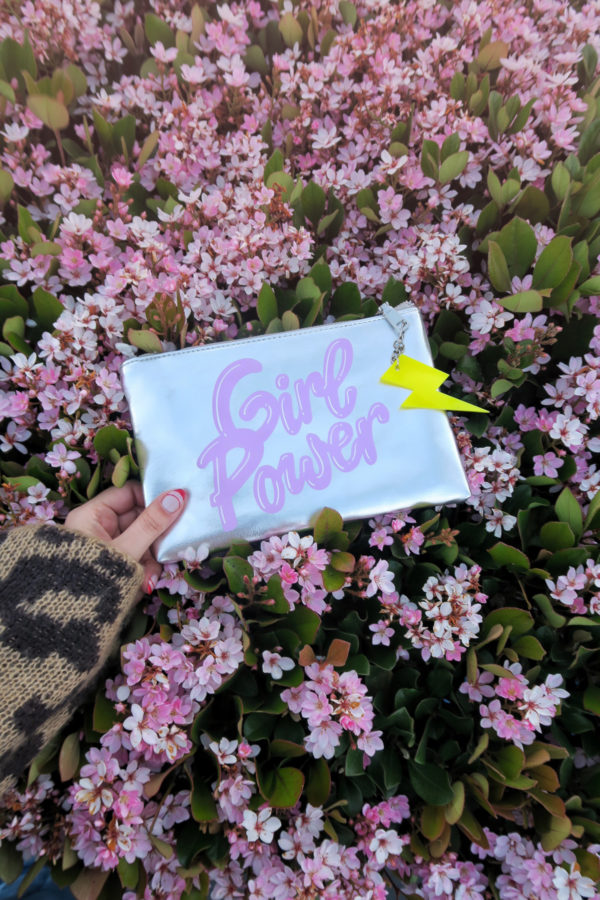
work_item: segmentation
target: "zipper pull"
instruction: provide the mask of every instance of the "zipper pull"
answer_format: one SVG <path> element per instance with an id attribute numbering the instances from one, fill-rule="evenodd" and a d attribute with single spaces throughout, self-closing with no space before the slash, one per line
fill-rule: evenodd
<path id="1" fill-rule="evenodd" d="M 409 324 L 401 314 L 400 309 L 414 306 L 414 304 L 407 302 L 402 304 L 398 307 L 393 307 L 385 301 L 380 307 L 379 311 L 384 317 L 396 334 L 396 339 L 393 346 L 393 350 L 391 358 L 391 363 L 396 363 L 399 356 L 404 352 L 404 338 Z"/>

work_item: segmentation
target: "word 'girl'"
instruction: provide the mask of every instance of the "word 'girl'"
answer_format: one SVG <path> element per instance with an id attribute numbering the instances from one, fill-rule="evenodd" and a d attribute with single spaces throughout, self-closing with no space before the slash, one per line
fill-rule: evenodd
<path id="1" fill-rule="evenodd" d="M 322 372 L 312 371 L 303 379 L 296 380 L 291 391 L 287 374 L 279 374 L 275 381 L 279 397 L 266 390 L 253 391 L 240 405 L 235 416 L 231 408 L 233 392 L 245 377 L 263 371 L 257 359 L 246 358 L 235 361 L 223 370 L 216 381 L 212 401 L 213 418 L 219 436 L 207 444 L 196 463 L 201 469 L 213 463 L 214 491 L 210 497 L 210 504 L 217 508 L 225 531 L 233 530 L 237 524 L 234 502 L 235 495 L 253 478 L 253 494 L 259 508 L 269 513 L 277 513 L 284 505 L 286 493 L 299 494 L 307 487 L 317 490 L 326 489 L 332 480 L 332 466 L 343 472 L 351 472 L 363 459 L 371 466 L 377 459 L 373 435 L 373 422 L 387 423 L 390 412 L 382 402 L 373 403 L 365 416 L 358 417 L 353 425 L 346 421 L 356 407 L 357 387 L 343 384 L 352 366 L 353 352 L 351 341 L 342 338 L 334 340 L 325 350 Z M 262 464 L 266 443 L 280 422 L 292 448 L 294 436 L 313 420 L 312 399 L 321 399 L 335 420 L 324 437 L 311 431 L 304 436 L 309 453 L 296 458 L 291 449 L 282 452 L 277 465 Z M 232 452 L 237 463 L 228 468 L 228 457 Z M 278 435 L 277 440 L 285 446 L 283 437 Z"/>

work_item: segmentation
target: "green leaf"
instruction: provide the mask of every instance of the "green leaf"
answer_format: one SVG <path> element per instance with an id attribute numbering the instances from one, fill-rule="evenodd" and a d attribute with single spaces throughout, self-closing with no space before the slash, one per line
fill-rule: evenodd
<path id="1" fill-rule="evenodd" d="M 55 322 L 64 310 L 64 308 L 60 301 L 52 294 L 40 287 L 38 287 L 33 293 L 32 297 L 36 321 L 39 326 L 45 331 L 51 331 Z"/>
<path id="2" fill-rule="evenodd" d="M 481 637 L 485 639 L 495 625 L 500 624 L 504 627 L 510 626 L 511 630 L 511 636 L 515 638 L 527 633 L 533 629 L 534 621 L 530 613 L 525 610 L 514 607 L 502 607 L 504 608 L 494 610 L 485 617 L 481 630 Z"/>
<path id="3" fill-rule="evenodd" d="M 585 689 L 583 697 L 583 705 L 586 710 L 597 716 L 600 716 L 600 687 L 590 685 Z"/>
<path id="4" fill-rule="evenodd" d="M 251 72 L 258 72 L 260 75 L 265 76 L 269 74 L 269 68 L 262 48 L 258 44 L 254 44 L 247 48 L 244 58 L 244 61 L 247 69 Z"/>
<path id="5" fill-rule="evenodd" d="M 465 802 L 465 787 L 463 782 L 458 781 L 452 785 L 453 797 L 451 801 L 447 804 L 444 812 L 444 816 L 447 823 L 451 825 L 456 824 L 461 817 L 463 813 Z"/>
<path id="6" fill-rule="evenodd" d="M 346 575 L 339 571 L 337 571 L 329 564 L 322 573 L 323 585 L 326 590 L 330 592 L 334 592 L 339 590 L 344 586 L 346 579 Z"/>
<path id="7" fill-rule="evenodd" d="M 27 106 L 37 118 L 41 120 L 45 125 L 53 130 L 58 131 L 67 128 L 69 124 L 69 114 L 66 106 L 54 97 L 51 97 L 41 94 L 29 95 L 27 99 Z"/>
<path id="8" fill-rule="evenodd" d="M 281 18 L 278 24 L 278 28 L 285 43 L 290 48 L 297 44 L 301 45 L 303 40 L 303 29 L 291 12 L 286 12 Z"/>
<path id="9" fill-rule="evenodd" d="M 59 755 L 59 772 L 62 781 L 67 781 L 73 779 L 79 767 L 80 755 L 80 747 L 79 732 L 75 732 L 68 735 L 63 742 Z"/>
<path id="10" fill-rule="evenodd" d="M 495 240 L 503 251 L 511 276 L 522 278 L 529 270 L 534 260 L 537 247 L 537 240 L 532 227 L 521 218 L 515 217 L 495 235 Z"/>
<path id="11" fill-rule="evenodd" d="M 554 611 L 550 598 L 542 594 L 535 594 L 533 599 L 541 610 L 548 624 L 554 628 L 560 628 L 567 622 L 566 617 L 560 615 Z"/>
<path id="12" fill-rule="evenodd" d="M 301 300 L 307 299 L 314 300 L 321 296 L 321 291 L 319 287 L 315 282 L 311 276 L 301 278 L 296 287 L 296 296 Z"/>
<path id="13" fill-rule="evenodd" d="M 130 328 L 127 333 L 127 337 L 130 344 L 147 353 L 161 353 L 163 349 L 161 341 L 157 334 L 152 331 L 145 329 L 136 329 Z"/>
<path id="14" fill-rule="evenodd" d="M 324 211 L 326 203 L 326 196 L 325 192 L 317 183 L 310 181 L 303 190 L 301 197 L 303 211 L 310 221 L 315 225 L 319 222 Z"/>
<path id="15" fill-rule="evenodd" d="M 539 812 L 536 810 L 534 816 L 537 833 L 540 835 L 540 840 L 542 847 L 547 853 L 556 849 L 571 833 L 572 823 L 568 817 L 559 817 L 553 816 L 544 810 Z"/>
<path id="16" fill-rule="evenodd" d="M 517 568 L 526 570 L 530 568 L 530 563 L 528 558 L 524 553 L 517 549 L 502 542 L 498 542 L 488 551 L 493 560 L 499 565 L 504 566 L 509 565 Z"/>
<path id="17" fill-rule="evenodd" d="M 286 310 L 281 316 L 281 320 L 283 327 L 284 331 L 289 331 L 296 330 L 300 328 L 300 322 L 298 317 L 295 313 L 290 310 Z"/>
<path id="18" fill-rule="evenodd" d="M 467 836 L 469 840 L 484 849 L 489 849 L 489 843 L 481 825 L 469 809 L 465 808 L 462 815 L 457 824 L 458 828 Z"/>
<path id="19" fill-rule="evenodd" d="M 108 457 L 111 450 L 116 449 L 120 455 L 125 455 L 128 451 L 127 444 L 128 432 L 121 429 L 114 425 L 107 425 L 100 429 L 96 434 L 93 441 L 94 447 L 100 457 Z"/>
<path id="20" fill-rule="evenodd" d="M 101 734 L 106 733 L 113 725 L 117 718 L 117 714 L 112 702 L 107 699 L 101 688 L 96 694 L 93 712 L 93 730 Z"/>
<path id="21" fill-rule="evenodd" d="M 17 851 L 15 843 L 5 840 L 0 845 L 0 879 L 6 884 L 10 884 L 16 880 L 22 872 L 23 864 L 23 860 L 21 854 Z"/>
<path id="22" fill-rule="evenodd" d="M 218 816 L 216 804 L 210 787 L 201 781 L 195 779 L 191 797 L 191 811 L 193 819 L 197 822 L 205 823 L 215 821 Z"/>
<path id="23" fill-rule="evenodd" d="M 248 586 L 244 580 L 246 577 L 251 584 L 254 573 L 251 565 L 246 560 L 241 557 L 235 556 L 226 556 L 223 561 L 223 569 L 228 581 L 230 589 L 234 595 L 242 594 L 247 596 L 248 590 Z"/>
<path id="24" fill-rule="evenodd" d="M 305 607 L 298 606 L 285 618 L 286 626 L 297 635 L 302 643 L 311 645 L 314 641 L 321 623 L 320 617 L 314 612 Z"/>
<path id="25" fill-rule="evenodd" d="M 147 38 L 151 45 L 161 42 L 165 48 L 169 48 L 175 46 L 175 36 L 167 23 L 158 16 L 152 13 L 147 13 L 144 20 L 145 32 Z"/>
<path id="26" fill-rule="evenodd" d="M 570 238 L 560 234 L 552 240 L 543 250 L 534 268 L 532 285 L 533 289 L 544 288 L 555 288 L 562 282 L 570 269 L 573 257 Z"/>
<path id="27" fill-rule="evenodd" d="M 426 803 L 436 805 L 444 805 L 452 802 L 454 796 L 447 772 L 439 766 L 430 763 L 418 764 L 409 759 L 408 764 L 410 781 L 414 790 Z"/>
<path id="28" fill-rule="evenodd" d="M 147 162 L 154 152 L 157 147 L 159 139 L 159 131 L 157 130 L 147 135 L 142 145 L 137 161 L 138 168 L 140 168 Z"/>
<path id="29" fill-rule="evenodd" d="M 510 275 L 506 259 L 502 250 L 498 243 L 490 240 L 488 243 L 488 272 L 491 283 L 496 290 L 509 293 L 512 288 Z"/>
<path id="30" fill-rule="evenodd" d="M 486 44 L 480 51 L 476 60 L 482 71 L 490 71 L 499 68 L 501 64 L 500 60 L 508 56 L 509 52 L 509 45 L 503 41 L 499 40 Z"/>
<path id="31" fill-rule="evenodd" d="M 319 236 L 324 235 L 327 230 L 331 227 L 336 220 L 340 220 L 337 229 L 338 231 L 343 221 L 343 212 L 339 209 L 335 209 L 335 210 L 322 218 L 317 227 L 317 233 Z"/>
<path id="32" fill-rule="evenodd" d="M 538 661 L 544 658 L 546 652 L 538 639 L 531 635 L 525 635 L 515 642 L 512 646 L 518 655 L 533 660 Z"/>
<path id="33" fill-rule="evenodd" d="M 566 522 L 571 528 L 577 539 L 580 537 L 583 529 L 583 517 L 581 507 L 567 486 L 561 492 L 555 504 L 555 510 L 560 521 Z"/>
<path id="34" fill-rule="evenodd" d="M 331 508 L 325 507 L 318 516 L 314 524 L 313 530 L 313 534 L 315 542 L 320 545 L 326 545 L 343 530 L 343 520 L 339 513 Z"/>
<path id="35" fill-rule="evenodd" d="M 586 530 L 593 525 L 595 518 L 600 511 L 600 490 L 594 496 L 589 504 L 584 524 Z"/>
<path id="36" fill-rule="evenodd" d="M 128 863 L 124 857 L 121 857 L 118 863 L 117 870 L 122 887 L 127 888 L 132 890 L 135 889 L 139 880 L 139 863 L 137 859 L 132 863 Z"/>
<path id="37" fill-rule="evenodd" d="M 458 152 L 460 145 L 460 137 L 458 133 L 453 133 L 446 138 L 443 143 L 441 149 L 441 159 L 442 163 L 449 157 Z"/>
<path id="38" fill-rule="evenodd" d="M 265 167 L 263 176 L 265 184 L 272 173 L 283 170 L 284 160 L 283 156 L 280 150 L 276 149 L 268 161 Z"/>
<path id="39" fill-rule="evenodd" d="M 278 313 L 276 297 L 271 287 L 265 282 L 260 290 L 257 301 L 257 312 L 259 319 L 264 326 L 267 326 L 272 320 L 276 318 Z"/>
<path id="40" fill-rule="evenodd" d="M 600 275 L 596 275 L 591 277 L 578 286 L 578 289 L 582 295 L 586 296 L 599 295 L 600 293 Z"/>
<path id="41" fill-rule="evenodd" d="M 23 76 L 23 72 L 27 72 L 31 77 L 35 79 L 37 75 L 37 67 L 34 54 L 26 32 L 25 33 L 23 45 L 11 38 L 6 38 L 0 45 L 0 62 L 4 69 L 5 75 L 9 81 L 14 77 L 18 78 L 20 90 L 25 90 L 25 82 Z"/>
<path id="42" fill-rule="evenodd" d="M 14 180 L 11 174 L 7 171 L 0 168 L 0 208 L 3 208 L 10 197 L 14 186 Z"/>
<path id="43" fill-rule="evenodd" d="M 514 209 L 515 213 L 527 219 L 534 224 L 546 221 L 548 219 L 550 208 L 548 199 L 542 191 L 529 183 L 516 202 Z"/>
<path id="44" fill-rule="evenodd" d="M 23 493 L 26 493 L 29 487 L 37 486 L 40 480 L 32 476 L 26 476 L 4 477 L 2 480 Z"/>
<path id="45" fill-rule="evenodd" d="M 540 539 L 542 547 L 553 552 L 557 550 L 566 549 L 574 546 L 576 542 L 576 538 L 570 525 L 565 522 L 548 522 L 543 525 L 540 531 Z"/>
<path id="46" fill-rule="evenodd" d="M 259 786 L 261 794 L 273 808 L 291 808 L 297 803 L 304 787 L 305 778 L 303 773 L 298 769 L 291 767 L 283 767 L 283 768 L 259 772 Z"/>
<path id="47" fill-rule="evenodd" d="M 527 290 L 508 296 L 497 298 L 499 303 L 506 309 L 511 311 L 520 313 L 531 312 L 537 312 L 543 309 L 543 300 L 542 296 L 538 291 L 532 290 Z"/>
<path id="48" fill-rule="evenodd" d="M 114 151 L 118 154 L 124 153 L 124 147 L 127 153 L 123 155 L 132 154 L 135 138 L 136 119 L 133 115 L 127 114 L 113 125 L 112 135 Z"/>
<path id="49" fill-rule="evenodd" d="M 352 777 L 361 776 L 365 771 L 363 759 L 364 755 L 362 751 L 358 749 L 349 749 L 346 755 L 345 766 L 344 772 L 347 776 Z"/>
<path id="50" fill-rule="evenodd" d="M 563 162 L 559 161 L 555 164 L 552 174 L 551 179 L 552 188 L 558 200 L 562 203 L 567 193 L 571 180 L 569 172 Z"/>
<path id="51" fill-rule="evenodd" d="M 17 207 L 18 213 L 18 233 L 25 243 L 30 244 L 39 239 L 40 235 L 39 229 L 28 210 L 19 203 Z"/>
<path id="52" fill-rule="evenodd" d="M 469 153 L 466 149 L 451 155 L 443 161 L 439 169 L 438 180 L 443 184 L 448 183 L 459 176 L 463 171 L 467 165 L 469 158 Z"/>
<path id="53" fill-rule="evenodd" d="M 339 7 L 344 23 L 353 27 L 355 26 L 357 19 L 357 11 L 355 5 L 347 0 L 340 0 Z"/>
<path id="54" fill-rule="evenodd" d="M 297 743 L 289 740 L 281 739 L 276 739 L 270 742 L 270 750 L 271 756 L 289 758 L 293 758 L 305 755 L 307 752 L 303 745 Z"/>
<path id="55" fill-rule="evenodd" d="M 4 80 L 0 80 L 0 96 L 4 97 L 11 102 L 14 103 L 16 98 L 14 91 L 10 84 Z"/>
<path id="56" fill-rule="evenodd" d="M 324 806 L 329 796 L 331 788 L 331 777 L 327 762 L 322 758 L 318 758 L 311 766 L 309 770 L 305 794 L 308 802 L 315 806 Z"/>
<path id="57" fill-rule="evenodd" d="M 130 472 L 130 461 L 128 456 L 122 456 L 116 463 L 113 471 L 111 480 L 113 485 L 116 487 L 123 487 L 128 479 Z"/>
<path id="58" fill-rule="evenodd" d="M 437 181 L 438 176 L 440 156 L 440 148 L 436 142 L 428 139 L 424 139 L 422 147 L 421 166 L 424 175 Z"/>
<path id="59" fill-rule="evenodd" d="M 354 571 L 356 564 L 356 559 L 352 554 L 342 551 L 334 551 L 332 554 L 330 564 L 336 571 L 344 573 L 351 573 Z"/>

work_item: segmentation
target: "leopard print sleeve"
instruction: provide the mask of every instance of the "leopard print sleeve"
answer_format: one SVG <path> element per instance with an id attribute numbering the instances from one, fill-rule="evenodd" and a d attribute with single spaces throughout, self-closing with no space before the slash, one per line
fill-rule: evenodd
<path id="1" fill-rule="evenodd" d="M 109 654 L 125 620 L 137 600 L 144 570 L 138 563 L 100 541 L 61 527 L 42 525 L 16 528 L 0 533 L 0 664 L 3 678 L 0 693 L 0 798 L 40 750 L 66 723 L 94 682 Z"/>

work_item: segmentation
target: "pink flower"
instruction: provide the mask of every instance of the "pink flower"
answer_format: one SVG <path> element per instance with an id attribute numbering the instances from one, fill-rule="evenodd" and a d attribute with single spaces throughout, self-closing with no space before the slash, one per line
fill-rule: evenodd
<path id="1" fill-rule="evenodd" d="M 247 838 L 250 842 L 259 840 L 269 845 L 272 842 L 274 834 L 281 826 L 281 822 L 279 818 L 271 815 L 271 808 L 265 807 L 258 814 L 250 810 L 245 810 L 243 816 L 243 826 L 246 830 L 247 834 Z"/>
<path id="2" fill-rule="evenodd" d="M 284 672 L 292 670 L 295 666 L 294 661 L 288 657 L 284 657 L 277 653 L 268 651 L 262 651 L 263 661 L 262 669 L 265 674 L 269 674 L 275 680 L 282 678 Z"/>

